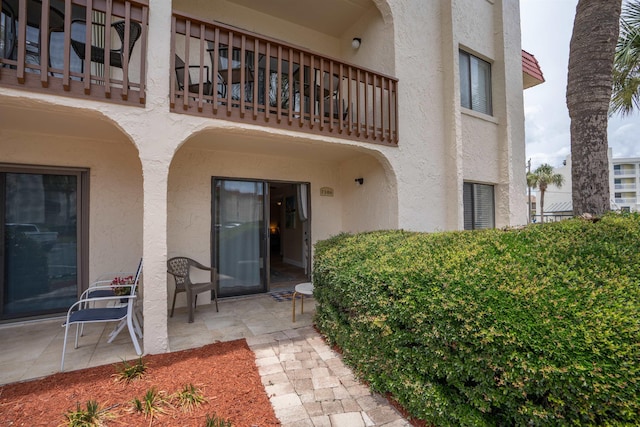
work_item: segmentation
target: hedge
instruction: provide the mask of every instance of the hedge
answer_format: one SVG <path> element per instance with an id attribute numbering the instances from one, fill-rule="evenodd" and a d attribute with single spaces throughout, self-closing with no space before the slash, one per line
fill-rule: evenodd
<path id="1" fill-rule="evenodd" d="M 415 417 L 439 427 L 456 426 L 639 425 L 640 413 L 640 214 L 608 214 L 596 222 L 574 219 L 556 223 L 532 225 L 521 229 L 430 233 L 391 231 L 339 235 L 315 245 L 314 276 L 317 326 L 330 342 L 340 347 L 346 361 L 376 392 L 389 393 Z"/>

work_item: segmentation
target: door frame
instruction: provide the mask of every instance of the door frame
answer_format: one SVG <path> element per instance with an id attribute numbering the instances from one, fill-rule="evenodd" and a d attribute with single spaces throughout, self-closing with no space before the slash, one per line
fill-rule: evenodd
<path id="1" fill-rule="evenodd" d="M 306 251 L 306 254 L 302 254 L 308 279 L 311 275 L 311 229 L 311 182 L 305 181 L 278 180 L 240 177 L 211 176 L 211 230 L 210 237 L 211 265 L 218 270 L 218 263 L 216 239 L 217 239 L 216 220 L 216 205 L 215 186 L 217 181 L 233 181 L 256 182 L 260 183 L 263 187 L 263 223 L 260 236 L 261 252 L 264 254 L 261 274 L 262 288 L 262 292 L 251 292 L 241 295 L 263 293 L 270 291 L 270 266 L 271 262 L 270 245 L 270 211 L 271 197 L 270 184 L 292 184 L 298 186 L 301 184 L 306 184 L 307 192 L 307 219 L 303 224 L 303 238 L 301 244 L 301 251 Z M 220 288 L 219 279 L 216 284 L 216 289 L 219 295 Z M 298 204 L 299 202 L 297 192 L 296 189 L 296 198 Z"/>

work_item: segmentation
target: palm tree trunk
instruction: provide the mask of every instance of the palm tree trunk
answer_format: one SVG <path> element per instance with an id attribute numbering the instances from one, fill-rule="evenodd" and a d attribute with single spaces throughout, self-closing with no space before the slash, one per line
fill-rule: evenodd
<path id="1" fill-rule="evenodd" d="M 618 38 L 619 22 L 622 0 L 579 0 L 571 39 L 567 89 L 567 104 L 571 121 L 572 198 L 574 215 L 588 213 L 599 215 L 610 209 L 607 126 L 608 122 L 608 111 L 612 87 L 612 68 L 616 43 Z"/>

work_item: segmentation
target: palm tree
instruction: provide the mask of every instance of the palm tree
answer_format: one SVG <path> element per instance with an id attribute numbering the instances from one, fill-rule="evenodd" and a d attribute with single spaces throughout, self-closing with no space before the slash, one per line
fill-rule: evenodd
<path id="1" fill-rule="evenodd" d="M 622 0 L 579 0 L 577 7 L 570 47 L 566 100 L 571 121 L 572 196 L 574 216 L 586 213 L 600 215 L 610 209 L 607 127 L 608 123 L 608 113 L 612 90 L 612 70 L 616 44 L 619 33 L 619 23 Z"/>
<path id="2" fill-rule="evenodd" d="M 554 173 L 554 168 L 550 165 L 545 163 L 541 165 L 532 172 L 527 173 L 527 185 L 532 188 L 538 188 L 540 192 L 540 201 L 539 203 L 540 207 L 541 223 L 544 223 L 544 195 L 548 185 L 552 184 L 560 188 L 564 182 L 564 176 L 560 174 Z"/>
<path id="3" fill-rule="evenodd" d="M 640 107 L 640 0 L 631 0 L 623 6 L 620 22 L 620 33 L 616 48 L 613 71 L 613 91 L 611 99 L 610 112 L 614 114 L 627 115 Z"/>

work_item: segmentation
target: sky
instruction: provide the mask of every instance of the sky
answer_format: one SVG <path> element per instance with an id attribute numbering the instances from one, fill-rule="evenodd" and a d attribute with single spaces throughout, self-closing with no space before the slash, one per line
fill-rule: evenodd
<path id="1" fill-rule="evenodd" d="M 577 0 L 520 0 L 522 43 L 522 48 L 535 56 L 541 67 L 545 79 L 544 83 L 524 91 L 525 126 L 526 138 L 526 157 L 531 160 L 532 170 L 544 162 L 554 167 L 558 167 L 570 152 L 570 120 L 566 104 L 566 88 L 570 40 L 572 32 Z M 626 117 L 614 116 L 609 118 L 608 142 L 613 151 L 613 158 L 628 157 L 640 157 L 640 112 L 635 112 Z"/>

